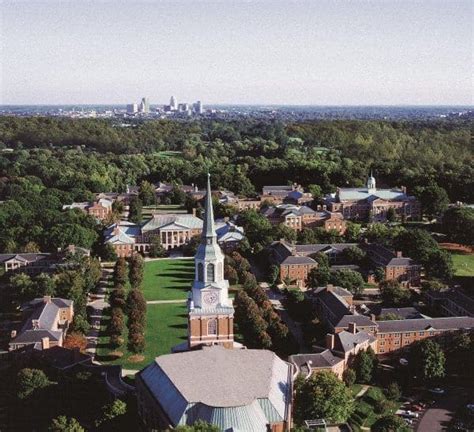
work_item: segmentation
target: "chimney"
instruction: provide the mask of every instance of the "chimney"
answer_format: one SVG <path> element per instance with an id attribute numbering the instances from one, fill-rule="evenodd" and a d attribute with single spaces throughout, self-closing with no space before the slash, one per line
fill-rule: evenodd
<path id="1" fill-rule="evenodd" d="M 224 222 L 227 223 L 228 223 L 230 219 L 227 215 L 225 218 L 224 216 Z"/>
<path id="2" fill-rule="evenodd" d="M 327 210 L 327 206 L 325 205 L 323 205 L 322 208 L 323 210 Z"/>
<path id="3" fill-rule="evenodd" d="M 197 210 L 198 209 L 194 208 L 192 210 L 192 215 L 195 216 L 196 216 L 196 212 Z"/>
<path id="4" fill-rule="evenodd" d="M 35 319 L 32 319 L 32 327 L 34 330 L 39 329 L 39 320 Z"/>
<path id="5" fill-rule="evenodd" d="M 335 345 L 335 335 L 330 333 L 326 334 L 326 347 L 331 350 L 333 350 Z"/>
<path id="6" fill-rule="evenodd" d="M 12 330 L 11 333 L 11 337 L 12 339 L 16 337 L 17 336 L 17 332 L 16 330 Z"/>
<path id="7" fill-rule="evenodd" d="M 376 315 L 375 314 L 371 314 L 370 317 L 371 321 L 375 322 L 376 320 Z"/>
<path id="8" fill-rule="evenodd" d="M 51 348 L 50 347 L 50 342 L 49 337 L 43 337 L 41 340 L 43 350 Z"/>
<path id="9" fill-rule="evenodd" d="M 402 258 L 403 254 L 402 255 L 402 251 L 396 251 L 396 257 L 398 258 Z"/>
<path id="10" fill-rule="evenodd" d="M 353 334 L 356 334 L 357 330 L 357 328 L 356 323 L 352 322 L 351 321 L 348 325 L 348 331 Z"/>
<path id="11" fill-rule="evenodd" d="M 322 208 L 322 206 L 321 205 L 317 205 L 317 209 L 319 212 Z"/>
<path id="12" fill-rule="evenodd" d="M 51 303 L 51 296 L 44 296 L 43 299 L 44 303 L 47 304 Z"/>
<path id="13" fill-rule="evenodd" d="M 406 194 L 407 190 L 406 186 L 402 186 L 401 188 L 402 192 Z"/>
<path id="14" fill-rule="evenodd" d="M 334 290 L 334 285 L 330 284 L 327 284 L 326 289 L 327 292 L 333 292 Z"/>

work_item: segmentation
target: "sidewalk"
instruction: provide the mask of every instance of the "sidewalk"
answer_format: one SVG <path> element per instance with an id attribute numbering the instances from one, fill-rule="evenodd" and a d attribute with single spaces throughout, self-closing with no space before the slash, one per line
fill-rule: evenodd
<path id="1" fill-rule="evenodd" d="M 113 269 L 106 268 L 102 268 L 102 277 L 99 283 L 97 294 L 94 295 L 94 301 L 88 301 L 87 306 L 92 308 L 92 311 L 89 316 L 89 322 L 91 326 L 90 330 L 86 336 L 87 342 L 86 352 L 94 357 L 95 357 L 100 331 L 100 325 L 104 309 L 109 307 L 109 303 L 105 300 L 108 282 L 112 277 Z"/>
<path id="2" fill-rule="evenodd" d="M 179 299 L 175 300 L 161 300 L 147 301 L 146 304 L 171 304 L 186 303 L 187 301 L 187 299 Z"/>

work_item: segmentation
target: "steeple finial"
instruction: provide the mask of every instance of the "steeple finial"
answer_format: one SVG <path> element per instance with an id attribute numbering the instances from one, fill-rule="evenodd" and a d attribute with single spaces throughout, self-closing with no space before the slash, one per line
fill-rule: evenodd
<path id="1" fill-rule="evenodd" d="M 214 221 L 211 189 L 210 180 L 210 172 L 207 175 L 207 187 L 205 205 L 205 214 L 203 230 L 203 238 L 216 238 L 216 234 L 215 230 Z"/>

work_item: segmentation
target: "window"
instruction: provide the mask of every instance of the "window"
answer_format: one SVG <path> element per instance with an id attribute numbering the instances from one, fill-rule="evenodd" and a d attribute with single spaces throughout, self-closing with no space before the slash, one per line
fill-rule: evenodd
<path id="1" fill-rule="evenodd" d="M 199 263 L 198 266 L 198 281 L 204 282 L 204 277 L 203 273 L 204 273 L 203 269 L 204 267 L 202 263 Z"/>
<path id="2" fill-rule="evenodd" d="M 211 263 L 207 265 L 207 282 L 215 282 L 215 265 Z"/>
<path id="3" fill-rule="evenodd" d="M 217 319 L 210 319 L 208 322 L 207 327 L 208 331 L 208 335 L 217 335 Z"/>
<path id="4" fill-rule="evenodd" d="M 419 336 L 424 336 L 424 332 L 422 331 L 420 331 L 419 334 Z"/>

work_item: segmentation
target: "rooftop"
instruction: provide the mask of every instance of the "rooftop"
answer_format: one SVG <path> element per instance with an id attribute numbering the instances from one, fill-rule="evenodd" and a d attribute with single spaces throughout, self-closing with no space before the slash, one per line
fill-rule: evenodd
<path id="1" fill-rule="evenodd" d="M 282 421 L 287 419 L 287 406 L 289 402 L 291 367 L 270 351 L 247 349 L 225 349 L 219 345 L 198 350 L 161 356 L 139 373 L 140 377 L 174 424 L 185 424 L 192 418 L 212 419 L 223 430 L 235 430 L 239 426 L 239 430 L 258 431 L 269 421 Z M 245 418 L 247 426 L 242 424 Z"/>
<path id="2" fill-rule="evenodd" d="M 377 321 L 378 333 L 404 332 L 413 331 L 422 331 L 431 329 L 436 330 L 449 330 L 474 329 L 474 317 L 446 317 L 444 318 L 409 319 L 401 320 Z"/>

